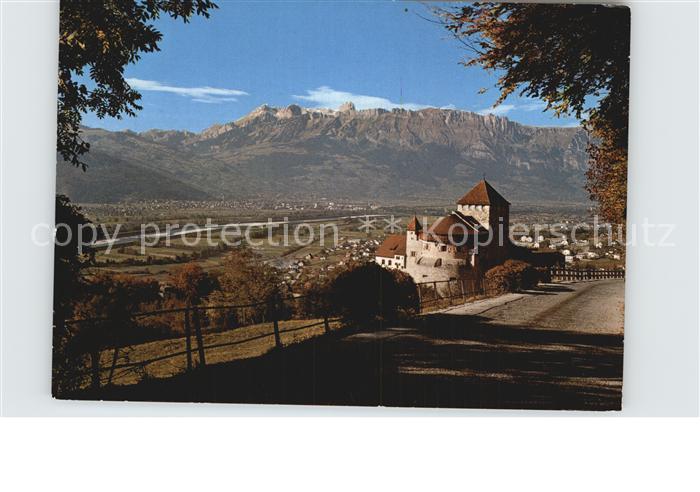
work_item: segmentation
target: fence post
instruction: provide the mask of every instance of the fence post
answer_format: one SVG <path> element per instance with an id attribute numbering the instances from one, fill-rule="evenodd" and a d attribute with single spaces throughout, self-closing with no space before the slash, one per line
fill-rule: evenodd
<path id="1" fill-rule="evenodd" d="M 91 374 L 91 385 L 92 389 L 96 390 L 100 388 L 100 350 L 96 348 L 90 352 L 92 373 Z"/>
<path id="2" fill-rule="evenodd" d="M 197 341 L 199 358 L 199 362 L 201 366 L 206 366 L 205 353 L 203 339 L 201 330 L 201 326 L 199 312 L 198 308 L 194 307 L 193 310 L 193 320 L 194 324 L 195 334 Z"/>
<path id="3" fill-rule="evenodd" d="M 447 284 L 447 289 L 448 293 L 447 294 L 448 296 L 449 306 L 452 306 L 453 300 L 452 302 L 452 297 L 451 280 L 448 279 Z"/>
<path id="4" fill-rule="evenodd" d="M 327 313 L 324 313 L 324 330 L 326 334 L 330 333 L 330 329 L 328 315 Z"/>
<path id="5" fill-rule="evenodd" d="M 464 279 L 461 279 L 460 281 L 460 285 L 462 300 L 464 304 L 466 301 L 464 285 Z"/>
<path id="6" fill-rule="evenodd" d="M 91 389 L 95 390 L 99 390 L 100 386 L 100 375 L 101 369 L 100 365 L 101 351 L 99 344 L 94 339 L 91 347 L 89 349 L 91 379 Z M 86 329 L 88 329 L 93 333 L 98 330 L 97 322 L 93 321 L 86 325 Z"/>
<path id="7" fill-rule="evenodd" d="M 271 306 L 272 306 L 271 313 L 273 320 L 273 324 L 275 343 L 275 347 L 282 347 L 279 330 L 278 313 L 278 304 L 277 299 L 273 299 Z"/>
<path id="8" fill-rule="evenodd" d="M 119 349 L 119 347 L 115 347 L 113 350 L 113 356 L 109 374 L 108 379 L 108 384 L 109 386 L 112 382 L 113 377 L 118 359 Z"/>
<path id="9" fill-rule="evenodd" d="M 192 355 L 191 338 L 190 315 L 190 309 L 191 308 L 187 307 L 184 313 L 184 325 L 186 348 L 186 353 L 187 371 L 192 371 Z"/>
<path id="10" fill-rule="evenodd" d="M 417 283 L 417 288 L 419 303 L 419 315 L 422 311 L 423 304 L 422 295 L 422 290 L 421 292 L 422 285 L 420 282 L 418 285 Z"/>

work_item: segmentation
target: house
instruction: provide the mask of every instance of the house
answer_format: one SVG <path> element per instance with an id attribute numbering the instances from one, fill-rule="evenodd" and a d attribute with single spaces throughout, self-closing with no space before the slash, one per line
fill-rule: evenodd
<path id="1" fill-rule="evenodd" d="M 405 269 L 406 265 L 406 236 L 401 234 L 396 234 L 387 236 L 383 243 L 380 245 L 375 254 L 375 261 L 382 266 L 391 269 Z"/>
<path id="2" fill-rule="evenodd" d="M 444 280 L 455 278 L 476 278 L 492 266 L 501 263 L 509 257 L 512 246 L 507 237 L 510 203 L 503 197 L 486 181 L 482 180 L 466 194 L 456 202 L 457 209 L 442 217 L 429 226 L 421 224 L 418 218 L 414 216 L 408 225 L 406 235 L 396 235 L 388 236 L 376 252 L 376 263 L 389 268 L 399 268 L 410 274 L 416 282 L 424 282 Z"/>

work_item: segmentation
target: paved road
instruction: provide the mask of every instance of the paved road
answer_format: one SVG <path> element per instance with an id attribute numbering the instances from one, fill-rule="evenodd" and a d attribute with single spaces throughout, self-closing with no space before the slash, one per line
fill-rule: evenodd
<path id="1" fill-rule="evenodd" d="M 523 294 L 512 294 L 443 311 L 455 315 L 479 315 L 488 319 L 494 324 L 518 325 L 538 329 L 566 330 L 584 333 L 609 334 L 621 335 L 623 331 L 624 297 L 624 281 L 620 279 L 605 280 L 564 284 L 546 284 L 536 291 Z"/>
<path id="2" fill-rule="evenodd" d="M 621 408 L 623 336 L 622 331 L 623 280 L 600 281 L 547 285 L 535 292 L 502 296 L 423 316 L 404 326 L 369 328 L 353 332 L 340 331 L 286 347 L 255 358 L 213 365 L 199 372 L 112 390 L 98 396 L 102 399 L 339 405 L 475 408 L 612 410 Z"/>

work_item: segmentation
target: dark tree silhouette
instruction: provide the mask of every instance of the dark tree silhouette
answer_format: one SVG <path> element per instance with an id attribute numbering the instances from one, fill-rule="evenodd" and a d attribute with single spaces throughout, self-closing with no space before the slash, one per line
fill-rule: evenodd
<path id="1" fill-rule="evenodd" d="M 557 115 L 572 114 L 582 120 L 591 138 L 587 189 L 592 199 L 598 202 L 601 215 L 611 222 L 624 224 L 626 212 L 630 16 L 628 8 L 593 5 L 502 3 L 486 2 L 451 8 L 437 9 L 436 13 L 446 26 L 473 53 L 463 63 L 468 66 L 478 66 L 498 72 L 499 103 L 512 93 L 542 99 Z"/>
<path id="2" fill-rule="evenodd" d="M 81 274 L 81 270 L 92 263 L 94 258 L 91 252 L 81 251 L 78 239 L 78 228 L 90 223 L 78 207 L 70 203 L 69 198 L 64 195 L 57 195 L 55 204 L 56 214 L 56 224 L 63 224 L 56 231 L 56 238 L 54 248 L 53 319 L 54 328 L 53 333 L 53 395 L 75 388 L 61 387 L 70 381 L 64 376 L 81 365 L 69 348 L 73 335 L 65 321 L 74 315 L 74 302 L 83 290 L 85 286 Z"/>
<path id="3" fill-rule="evenodd" d="M 403 312 L 408 313 L 417 312 L 419 305 L 418 294 L 416 285 L 410 276 L 404 272 L 388 270 L 373 262 L 355 266 L 343 271 L 329 282 L 328 293 L 330 304 L 334 312 L 340 315 L 347 323 L 359 325 L 377 320 L 393 321 Z"/>
<path id="4" fill-rule="evenodd" d="M 123 75 L 125 66 L 139 60 L 141 54 L 158 50 L 162 35 L 154 26 L 152 22 L 165 15 L 188 22 L 193 15 L 209 16 L 209 11 L 217 7 L 211 0 L 61 0 L 60 15 L 57 148 L 64 160 L 86 169 L 81 157 L 89 148 L 89 144 L 80 137 L 80 125 L 83 112 L 92 111 L 100 118 L 107 116 L 119 118 L 123 115 L 133 115 L 142 108 L 138 103 L 141 95 L 129 86 Z M 90 87 L 79 78 L 87 74 L 90 80 Z"/>
<path id="5" fill-rule="evenodd" d="M 89 355 L 92 372 L 92 387 L 100 387 L 101 351 L 108 347 L 118 347 L 134 343 L 140 343 L 149 335 L 137 325 L 132 316 L 142 304 L 156 301 L 159 297 L 159 283 L 155 280 L 135 280 L 126 276 L 100 272 L 94 275 L 84 286 L 81 299 L 76 306 L 76 313 L 82 320 L 93 320 L 76 324 L 71 331 L 71 337 L 66 353 L 74 357 Z"/>

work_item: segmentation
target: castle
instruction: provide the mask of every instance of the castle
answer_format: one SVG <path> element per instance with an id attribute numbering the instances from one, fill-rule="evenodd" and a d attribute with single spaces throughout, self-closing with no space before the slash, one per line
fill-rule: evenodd
<path id="1" fill-rule="evenodd" d="M 421 223 L 415 215 L 408 225 L 406 235 L 389 235 L 376 251 L 375 261 L 384 267 L 402 270 L 411 275 L 416 282 L 429 282 L 459 278 L 466 279 L 477 279 L 489 268 L 506 260 L 512 254 L 512 246 L 508 238 L 509 211 L 510 203 L 493 188 L 486 180 L 482 180 L 465 195 L 457 201 L 457 209 L 435 221 L 430 227 Z"/>

